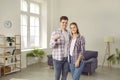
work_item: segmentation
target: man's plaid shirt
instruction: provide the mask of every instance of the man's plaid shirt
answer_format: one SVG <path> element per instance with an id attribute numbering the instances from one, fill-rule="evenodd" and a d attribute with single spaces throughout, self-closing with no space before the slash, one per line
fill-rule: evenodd
<path id="1" fill-rule="evenodd" d="M 59 29 L 59 30 L 54 31 L 52 34 L 50 41 L 50 48 L 52 48 L 52 55 L 53 59 L 61 61 L 62 60 L 63 60 L 65 52 L 64 48 L 65 50 L 65 38 L 63 34 L 62 35 L 62 30 Z M 59 34 L 60 37 L 61 38 L 56 41 L 54 40 L 54 36 L 57 34 Z M 66 43 L 68 43 L 67 46 L 68 44 L 67 51 L 68 53 L 69 51 L 69 42 Z M 69 37 L 69 33 L 67 30 L 68 35 Z"/>

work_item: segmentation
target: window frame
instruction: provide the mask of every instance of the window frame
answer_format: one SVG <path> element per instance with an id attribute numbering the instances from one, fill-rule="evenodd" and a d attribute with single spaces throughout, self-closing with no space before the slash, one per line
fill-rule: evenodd
<path id="1" fill-rule="evenodd" d="M 42 27 L 41 22 L 41 16 L 42 18 L 41 11 L 42 13 L 41 7 L 41 3 L 29 0 L 25 0 L 27 3 L 27 11 L 22 11 L 21 9 L 21 14 L 19 15 L 26 15 L 27 17 L 27 48 L 23 47 L 25 48 L 22 48 L 22 50 L 29 49 L 33 49 L 31 48 L 35 47 L 36 46 L 31 47 L 33 46 L 30 46 L 30 18 L 31 16 L 39 18 L 39 46 L 37 47 L 41 48 L 41 38 L 40 40 L 41 36 L 41 25 Z M 39 14 L 34 13 L 30 13 L 30 3 L 38 4 L 39 6 Z M 21 27 L 22 27 L 21 23 L 20 26 Z M 21 34 L 22 36 L 22 33 Z"/>

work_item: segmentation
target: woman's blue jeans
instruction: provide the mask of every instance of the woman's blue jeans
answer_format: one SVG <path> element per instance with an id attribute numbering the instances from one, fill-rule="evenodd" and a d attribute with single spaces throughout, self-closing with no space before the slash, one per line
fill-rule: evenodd
<path id="1" fill-rule="evenodd" d="M 67 76 L 69 71 L 69 64 L 67 58 L 65 59 L 61 60 L 63 61 L 53 60 L 54 69 L 55 73 L 55 80 L 60 80 L 60 76 L 62 75 L 62 76 L 61 80 L 67 80 Z"/>
<path id="2" fill-rule="evenodd" d="M 80 64 L 80 66 L 76 68 L 74 64 L 73 63 L 69 63 L 71 72 L 72 74 L 72 80 L 80 80 L 80 76 L 83 70 L 84 65 L 84 61 L 81 61 Z"/>

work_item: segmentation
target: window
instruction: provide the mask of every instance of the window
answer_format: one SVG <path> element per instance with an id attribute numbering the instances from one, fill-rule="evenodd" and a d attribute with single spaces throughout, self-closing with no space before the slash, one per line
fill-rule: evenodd
<path id="1" fill-rule="evenodd" d="M 42 12 L 41 8 L 41 4 L 38 2 L 34 2 L 31 0 L 21 0 L 21 40 L 22 46 L 21 44 L 22 49 L 29 49 L 34 47 L 38 47 L 41 48 L 41 45 L 42 41 L 40 39 L 42 38 L 41 33 L 42 35 L 41 30 L 41 26 L 42 28 L 41 22 L 42 24 L 41 20 L 42 20 L 41 12 Z"/>
<path id="2" fill-rule="evenodd" d="M 27 48 L 27 29 L 28 31 L 27 26 L 27 21 L 28 23 L 27 18 L 28 20 L 27 15 L 22 14 L 21 17 L 21 43 L 22 43 L 21 47 L 23 48 Z"/>

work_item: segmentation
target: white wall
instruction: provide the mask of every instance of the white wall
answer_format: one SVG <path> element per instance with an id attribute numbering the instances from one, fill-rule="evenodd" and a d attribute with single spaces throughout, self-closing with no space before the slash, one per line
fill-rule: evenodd
<path id="1" fill-rule="evenodd" d="M 11 36 L 15 35 L 20 34 L 20 0 L 0 0 L 0 34 L 3 34 L 7 36 Z M 3 22 L 7 20 L 11 20 L 12 22 L 12 28 L 9 29 L 5 28 L 3 24 L 5 23 Z"/>
<path id="2" fill-rule="evenodd" d="M 99 65 L 101 65 L 103 61 L 103 57 L 105 53 L 105 48 L 104 37 L 108 35 L 112 35 L 115 39 L 115 43 L 112 43 L 111 46 L 111 53 L 115 53 L 115 48 L 119 48 L 120 51 L 120 26 L 119 20 L 120 22 L 120 1 L 118 0 L 57 0 L 53 0 L 54 8 L 53 13 L 56 14 L 54 18 L 57 18 L 53 21 L 56 22 L 51 24 L 55 25 L 52 27 L 52 30 L 56 29 L 56 28 L 58 25 L 59 19 L 60 16 L 65 15 L 69 17 L 69 23 L 73 22 L 74 21 L 78 23 L 80 30 L 81 34 L 83 34 L 85 36 L 86 40 L 86 49 L 91 50 L 95 50 L 99 52 Z M 118 67 L 119 67 L 119 65 L 115 66 Z"/>

